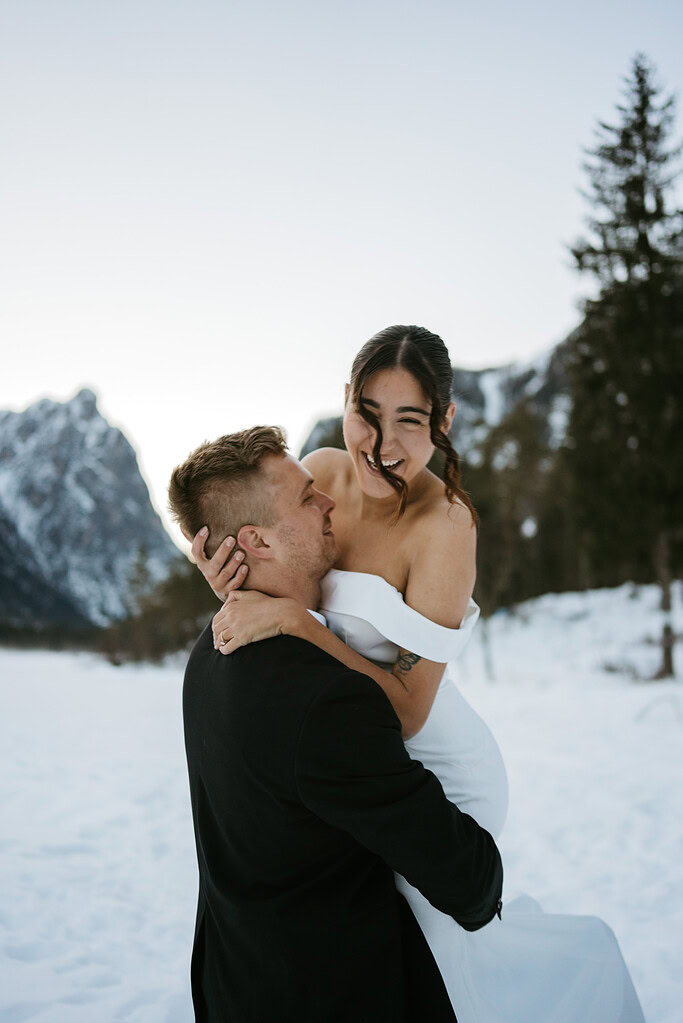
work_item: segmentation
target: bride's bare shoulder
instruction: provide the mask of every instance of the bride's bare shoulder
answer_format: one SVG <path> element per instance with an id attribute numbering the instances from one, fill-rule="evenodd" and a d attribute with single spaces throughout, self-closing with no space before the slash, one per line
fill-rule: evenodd
<path id="1" fill-rule="evenodd" d="M 310 452 L 301 460 L 301 464 L 314 476 L 317 485 L 324 490 L 326 485 L 329 486 L 336 482 L 344 483 L 352 472 L 353 468 L 350 456 L 347 451 L 331 447 L 323 447 Z"/>
<path id="2" fill-rule="evenodd" d="M 416 518 L 413 534 L 415 542 L 415 551 L 422 554 L 425 549 L 457 552 L 461 556 L 465 550 L 475 551 L 476 547 L 477 530 L 470 509 L 458 498 L 451 503 L 442 489 L 432 495 L 431 500 L 426 501 Z"/>

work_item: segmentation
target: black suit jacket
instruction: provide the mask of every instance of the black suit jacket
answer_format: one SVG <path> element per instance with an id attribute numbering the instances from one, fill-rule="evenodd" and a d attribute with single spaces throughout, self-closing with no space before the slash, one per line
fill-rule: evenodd
<path id="1" fill-rule="evenodd" d="M 377 1023 L 431 1023 L 455 1019 L 433 959 L 414 917 L 395 889 L 392 870 L 400 872 L 436 906 L 470 930 L 483 926 L 496 912 L 502 884 L 501 860 L 491 835 L 446 800 L 438 779 L 406 754 L 397 717 L 383 691 L 369 677 L 352 671 L 308 642 L 283 636 L 249 645 L 226 657 L 214 651 L 209 627 L 195 645 L 186 670 L 183 698 L 186 747 L 199 870 L 199 898 L 191 973 L 196 1018 L 199 1023 Z"/>

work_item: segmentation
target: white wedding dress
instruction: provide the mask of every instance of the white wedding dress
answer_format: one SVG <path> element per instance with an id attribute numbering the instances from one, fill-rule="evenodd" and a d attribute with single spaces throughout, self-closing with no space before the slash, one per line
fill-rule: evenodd
<path id="1" fill-rule="evenodd" d="M 435 909 L 416 889 L 396 874 L 396 886 L 407 899 L 423 931 L 443 977 L 459 1023 L 645 1023 L 641 1007 L 613 932 L 598 917 L 545 914 L 534 900 L 525 896 L 504 907 L 502 916 L 475 933 L 464 930 L 451 917 Z M 378 575 L 332 569 L 323 579 L 320 609 L 330 629 L 354 650 L 390 671 L 400 647 L 439 663 L 454 661 L 465 647 L 479 616 L 479 607 L 471 600 L 459 630 L 439 626 L 406 605 L 400 592 Z M 448 798 L 497 838 L 502 828 L 507 810 L 507 778 L 500 751 L 489 729 L 462 696 L 446 670 L 429 716 L 421 731 L 405 744 L 410 754 L 438 777 Z"/>

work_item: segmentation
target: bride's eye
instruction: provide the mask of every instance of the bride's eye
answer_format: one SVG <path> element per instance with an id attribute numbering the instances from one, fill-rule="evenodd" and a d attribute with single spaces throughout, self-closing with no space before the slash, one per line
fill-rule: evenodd
<path id="1" fill-rule="evenodd" d="M 416 425 L 422 425 L 421 422 L 415 419 L 405 418 L 399 420 L 399 423 L 402 423 Z"/>

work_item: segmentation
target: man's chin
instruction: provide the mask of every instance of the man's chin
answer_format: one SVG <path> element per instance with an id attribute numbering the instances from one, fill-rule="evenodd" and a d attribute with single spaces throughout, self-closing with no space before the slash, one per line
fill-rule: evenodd
<path id="1" fill-rule="evenodd" d="M 325 546 L 325 559 L 326 563 L 325 572 L 331 568 L 337 560 L 338 554 L 336 539 L 333 533 L 324 534 Z"/>

